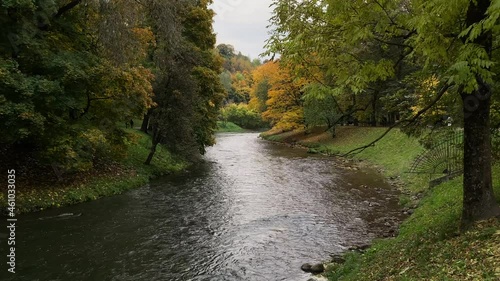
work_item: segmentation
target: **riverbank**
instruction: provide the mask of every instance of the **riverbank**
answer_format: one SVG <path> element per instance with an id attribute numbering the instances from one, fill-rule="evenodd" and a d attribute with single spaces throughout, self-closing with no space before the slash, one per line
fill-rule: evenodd
<path id="1" fill-rule="evenodd" d="M 60 181 L 49 184 L 42 182 L 38 184 L 30 183 L 28 187 L 18 184 L 16 190 L 16 212 L 21 213 L 32 212 L 75 204 L 97 199 L 102 197 L 119 194 L 131 189 L 145 185 L 152 178 L 180 171 L 187 167 L 187 163 L 169 153 L 167 149 L 159 146 L 151 165 L 143 165 L 148 155 L 151 142 L 150 136 L 134 129 L 126 129 L 131 139 L 127 145 L 127 157 L 103 169 L 70 176 L 75 179 L 68 180 L 69 175 L 55 171 Z M 0 198 L 2 210 L 6 208 L 5 192 L 1 192 Z M 16 178 L 21 179 L 23 174 L 18 174 Z"/>
<path id="2" fill-rule="evenodd" d="M 428 187 L 428 176 L 411 174 L 406 173 L 415 157 L 424 150 L 416 139 L 408 137 L 395 129 L 377 144 L 354 156 L 355 160 L 374 165 L 396 186 L 404 193 L 400 202 L 414 213 L 400 227 L 399 235 L 393 239 L 383 239 L 374 241 L 371 248 L 363 254 L 356 252 L 347 253 L 344 257 L 345 263 L 341 264 L 329 263 L 325 275 L 330 280 L 500 280 L 500 223 L 498 218 L 478 223 L 465 233 L 459 234 L 462 193 L 462 178 L 460 177 L 430 189 Z M 262 137 L 268 140 L 306 147 L 313 153 L 342 154 L 354 148 L 367 144 L 383 133 L 386 128 L 350 127 L 340 127 L 337 131 L 337 136 L 334 140 L 329 133 L 319 129 L 308 133 L 301 131 L 276 134 L 264 133 Z M 496 195 L 500 200 L 500 165 L 495 165 L 493 169 L 494 188 Z"/>
<path id="3" fill-rule="evenodd" d="M 220 133 L 225 133 L 232 132 L 236 133 L 240 132 L 244 132 L 246 130 L 231 122 L 227 121 L 226 122 L 222 121 L 218 121 L 217 124 L 218 125 L 217 132 Z"/>

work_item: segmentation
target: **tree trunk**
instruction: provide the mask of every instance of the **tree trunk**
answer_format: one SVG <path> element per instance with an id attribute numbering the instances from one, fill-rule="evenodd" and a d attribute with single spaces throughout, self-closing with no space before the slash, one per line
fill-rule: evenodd
<path id="1" fill-rule="evenodd" d="M 378 91 L 375 91 L 374 94 L 372 101 L 372 109 L 371 122 L 371 126 L 376 127 L 377 125 L 377 105 L 378 95 Z"/>
<path id="2" fill-rule="evenodd" d="M 491 165 L 491 157 L 492 153 L 491 149 L 490 128 L 490 105 L 491 93 L 489 87 L 483 83 L 480 89 L 472 94 L 462 94 L 464 117 L 464 173 L 463 188 L 464 192 L 463 197 L 462 228 L 466 229 L 471 223 L 478 220 L 491 218 L 500 214 L 500 208 L 497 203 L 494 196 L 492 184 Z"/>
<path id="3" fill-rule="evenodd" d="M 495 199 L 492 186 L 491 163 L 492 154 L 491 147 L 490 124 L 490 107 L 492 91 L 489 85 L 478 76 L 476 78 L 479 88 L 471 94 L 461 93 L 463 102 L 464 118 L 464 168 L 463 195 L 462 228 L 465 229 L 475 221 L 494 217 L 500 215 L 500 208 Z M 466 17 L 466 25 L 470 26 L 479 22 L 485 18 L 487 10 L 491 3 L 491 0 L 480 0 L 476 1 L 470 1 Z M 483 47 L 491 59 L 492 45 L 492 32 L 488 31 L 476 37 L 473 43 Z M 462 38 L 465 44 L 466 37 Z"/>
<path id="4" fill-rule="evenodd" d="M 141 126 L 141 131 L 147 134 L 148 132 L 148 127 L 151 114 L 151 108 L 144 116 Z"/>
<path id="5" fill-rule="evenodd" d="M 153 129 L 152 144 L 150 150 L 150 152 L 144 164 L 146 165 L 150 165 L 153 158 L 155 154 L 157 146 L 159 143 L 160 142 L 159 139 L 158 131 L 156 126 L 154 126 Z"/>
<path id="6" fill-rule="evenodd" d="M 155 143 L 156 144 L 152 144 L 149 155 L 148 156 L 144 164 L 146 165 L 150 165 L 156 151 L 157 144 Z"/>

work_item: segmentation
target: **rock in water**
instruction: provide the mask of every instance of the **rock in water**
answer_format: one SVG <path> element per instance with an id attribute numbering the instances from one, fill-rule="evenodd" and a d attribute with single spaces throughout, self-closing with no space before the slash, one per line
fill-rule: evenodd
<path id="1" fill-rule="evenodd" d="M 323 264 L 321 263 L 313 265 L 310 269 L 310 272 L 314 274 L 319 274 L 324 272 L 325 268 Z"/>
<path id="2" fill-rule="evenodd" d="M 307 272 L 311 272 L 312 265 L 308 263 L 306 263 L 302 265 L 301 268 L 303 271 Z"/>

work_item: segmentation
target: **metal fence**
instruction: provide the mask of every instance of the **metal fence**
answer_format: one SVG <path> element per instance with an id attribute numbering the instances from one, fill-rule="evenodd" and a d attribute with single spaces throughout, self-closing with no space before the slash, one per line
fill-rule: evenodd
<path id="1" fill-rule="evenodd" d="M 458 130 L 448 134 L 444 139 L 443 139 L 435 143 L 428 149 L 419 155 L 414 161 L 408 173 L 429 174 L 430 185 L 433 186 L 463 173 L 463 132 Z"/>

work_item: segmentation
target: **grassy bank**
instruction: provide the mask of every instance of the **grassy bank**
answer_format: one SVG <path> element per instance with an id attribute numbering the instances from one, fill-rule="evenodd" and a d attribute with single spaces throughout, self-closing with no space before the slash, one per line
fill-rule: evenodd
<path id="1" fill-rule="evenodd" d="M 217 132 L 244 132 L 245 130 L 239 126 L 231 122 L 227 122 L 219 121 L 217 122 L 218 126 Z"/>
<path id="2" fill-rule="evenodd" d="M 59 175 L 61 181 L 57 183 L 48 185 L 42 184 L 35 186 L 17 186 L 16 191 L 16 205 L 17 211 L 21 213 L 30 212 L 80 203 L 106 196 L 118 194 L 122 193 L 127 190 L 147 184 L 151 177 L 155 177 L 182 170 L 188 165 L 185 162 L 172 156 L 165 148 L 159 146 L 151 165 L 148 166 L 143 164 L 148 155 L 151 142 L 150 136 L 134 129 L 126 129 L 130 136 L 130 141 L 127 145 L 127 157 L 121 161 L 103 169 L 79 175 L 74 179 L 68 182 L 65 178 L 69 176 L 63 173 Z M 0 201 L 3 208 L 6 206 L 5 192 L 2 191 Z M 23 175 L 17 175 L 18 179 Z"/>
<path id="3" fill-rule="evenodd" d="M 331 280 L 483 280 L 500 280 L 500 223 L 498 218 L 478 223 L 465 233 L 459 233 L 462 193 L 462 178 L 457 178 L 429 190 L 427 182 L 429 178 L 425 175 L 415 175 L 406 173 L 415 157 L 424 150 L 416 139 L 410 138 L 398 131 L 393 131 L 378 143 L 355 156 L 356 159 L 364 160 L 379 167 L 386 176 L 399 179 L 402 183 L 400 186 L 407 195 L 402 197 L 402 203 L 409 205 L 418 204 L 414 214 L 401 225 L 399 235 L 393 239 L 377 240 L 365 254 L 353 253 L 346 254 L 346 264 L 330 264 L 325 275 Z M 378 128 L 340 127 L 337 132 L 337 137 L 333 140 L 330 135 L 319 130 L 307 134 L 303 132 L 291 132 L 279 134 L 263 134 L 264 139 L 302 145 L 315 151 L 332 154 L 346 152 L 354 148 L 367 144 L 381 134 L 386 129 Z M 500 165 L 495 165 L 493 176 L 496 195 L 500 199 Z M 420 202 L 412 202 L 415 193 L 425 194 Z"/>

